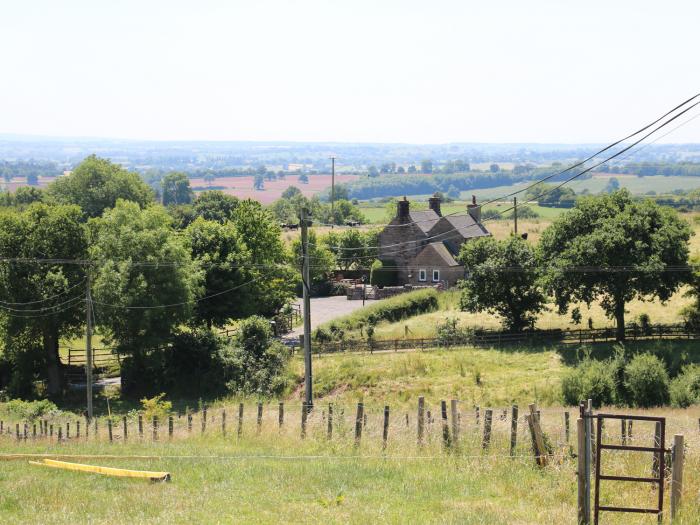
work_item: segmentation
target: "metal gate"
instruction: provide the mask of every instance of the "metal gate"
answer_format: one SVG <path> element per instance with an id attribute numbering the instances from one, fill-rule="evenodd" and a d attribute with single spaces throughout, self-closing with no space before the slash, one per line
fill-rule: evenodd
<path id="1" fill-rule="evenodd" d="M 599 524 L 599 515 L 600 511 L 657 514 L 660 523 L 662 519 L 664 492 L 665 460 L 665 418 L 648 416 L 608 414 L 597 414 L 592 417 L 597 418 L 596 441 L 595 491 L 594 520 L 595 525 Z M 658 484 L 658 503 L 657 508 L 644 508 L 603 506 L 599 505 L 600 483 L 607 480 Z M 658 440 L 650 447 L 623 444 L 617 445 L 602 443 L 602 424 L 605 419 L 635 421 L 655 422 L 660 430 L 657 435 Z M 604 450 L 621 450 L 626 451 L 649 452 L 654 454 L 654 473 L 659 475 L 652 477 L 636 477 L 605 475 L 601 474 L 601 457 Z"/>

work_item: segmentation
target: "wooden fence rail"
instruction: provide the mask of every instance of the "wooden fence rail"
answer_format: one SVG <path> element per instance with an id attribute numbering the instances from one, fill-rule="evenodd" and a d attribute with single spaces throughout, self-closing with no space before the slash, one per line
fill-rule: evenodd
<path id="1" fill-rule="evenodd" d="M 363 339 L 347 339 L 339 341 L 314 341 L 312 347 L 314 353 L 337 353 L 357 351 L 381 351 L 422 350 L 460 346 L 497 346 L 513 344 L 577 344 L 616 341 L 616 328 L 602 328 L 604 329 L 540 330 L 517 332 L 504 332 L 492 330 L 480 330 L 463 337 L 446 338 L 411 338 L 371 340 Z M 681 325 L 657 325 L 644 328 L 636 327 L 628 327 L 625 332 L 626 340 L 655 340 L 666 339 L 695 340 L 700 339 L 700 333 L 692 331 Z M 293 352 L 299 347 L 293 346 Z"/>

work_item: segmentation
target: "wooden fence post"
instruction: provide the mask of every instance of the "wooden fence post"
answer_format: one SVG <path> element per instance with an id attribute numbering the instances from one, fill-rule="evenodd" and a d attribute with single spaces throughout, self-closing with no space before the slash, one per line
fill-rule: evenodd
<path id="1" fill-rule="evenodd" d="M 142 414 L 139 414 L 138 417 L 138 427 L 139 437 L 142 438 L 143 438 L 143 418 Z"/>
<path id="2" fill-rule="evenodd" d="M 384 407 L 383 431 L 383 443 L 382 447 L 384 451 L 387 447 L 388 435 L 389 426 L 390 412 L 390 408 L 388 405 Z"/>
<path id="3" fill-rule="evenodd" d="M 627 427 L 625 418 L 620 420 L 621 424 L 621 442 L 622 446 L 627 444 L 626 431 Z"/>
<path id="4" fill-rule="evenodd" d="M 361 438 L 363 425 L 364 415 L 364 406 L 362 402 L 357 404 L 357 409 L 355 425 L 355 445 L 356 447 L 360 445 Z"/>
<path id="5" fill-rule="evenodd" d="M 152 416 L 152 437 L 153 441 L 157 441 L 158 439 L 158 420 L 157 416 Z"/>
<path id="6" fill-rule="evenodd" d="M 459 427 L 458 406 L 458 402 L 455 398 L 450 401 L 450 411 L 452 434 L 452 439 L 454 444 L 457 445 L 459 437 Z"/>
<path id="7" fill-rule="evenodd" d="M 62 426 L 59 425 L 58 430 L 57 441 L 60 442 L 61 442 L 63 438 L 62 437 Z"/>
<path id="8" fill-rule="evenodd" d="M 448 422 L 447 411 L 447 404 L 445 400 L 441 400 L 441 415 L 442 425 L 443 443 L 445 447 L 450 447 L 451 445 L 450 435 Z"/>
<path id="9" fill-rule="evenodd" d="M 221 422 L 222 436 L 226 437 L 226 410 L 222 408 L 221 418 L 222 424 Z"/>
<path id="10" fill-rule="evenodd" d="M 49 427 L 49 437 L 53 437 L 53 424 L 50 424 Z M 18 434 L 18 430 L 17 428 L 17 432 Z"/>
<path id="11" fill-rule="evenodd" d="M 122 419 L 123 427 L 123 440 L 126 442 L 128 438 L 128 432 L 127 417 L 123 415 Z"/>
<path id="12" fill-rule="evenodd" d="M 536 405 L 531 403 L 528 407 L 530 412 L 528 421 L 532 435 L 534 440 L 533 447 L 534 448 L 538 465 L 543 467 L 547 465 L 547 452 L 545 447 L 539 419 L 537 415 Z"/>
<path id="13" fill-rule="evenodd" d="M 193 419 L 192 413 L 188 411 L 187 414 L 187 429 L 188 433 L 191 433 L 192 429 Z"/>
<path id="14" fill-rule="evenodd" d="M 627 437 L 629 442 L 632 443 L 632 436 L 633 424 L 633 420 L 628 420 Z"/>
<path id="15" fill-rule="evenodd" d="M 484 418 L 484 424 L 482 444 L 482 449 L 487 450 L 490 445 L 491 436 L 492 420 L 492 410 L 486 408 Z"/>
<path id="16" fill-rule="evenodd" d="M 172 415 L 168 415 L 168 433 L 169 439 L 172 439 L 174 432 L 174 419 Z"/>
<path id="17" fill-rule="evenodd" d="M 201 422 L 201 433 L 204 434 L 206 429 L 207 419 L 207 409 L 205 406 L 202 411 Z"/>
<path id="18" fill-rule="evenodd" d="M 328 411 L 327 432 L 327 438 L 329 441 L 332 437 L 333 423 L 333 407 L 332 403 L 328 403 Z"/>
<path id="19" fill-rule="evenodd" d="M 475 405 L 475 417 L 476 425 L 479 426 L 480 422 L 480 407 L 477 405 Z"/>
<path id="20" fill-rule="evenodd" d="M 110 416 L 107 420 L 108 431 L 108 435 L 110 443 L 113 441 L 112 424 L 112 420 Z"/>
<path id="21" fill-rule="evenodd" d="M 674 437 L 672 464 L 672 473 L 671 488 L 670 507 L 671 521 L 675 518 L 680 507 L 683 481 L 684 453 L 684 436 L 677 433 Z"/>
<path id="22" fill-rule="evenodd" d="M 242 436 L 243 428 L 244 405 L 243 403 L 239 403 L 238 421 L 237 434 L 239 438 Z"/>
<path id="23" fill-rule="evenodd" d="M 37 427 L 36 423 L 33 423 L 32 434 L 32 438 L 35 439 L 36 439 L 37 435 Z M 80 435 L 76 436 L 79 437 L 79 436 Z"/>
<path id="24" fill-rule="evenodd" d="M 76 423 L 76 437 L 79 438 L 81 437 L 80 426 L 80 420 L 77 420 Z M 40 423 L 39 426 L 41 431 L 41 429 L 42 425 L 40 421 Z"/>
<path id="25" fill-rule="evenodd" d="M 577 523 L 584 525 L 590 525 L 590 516 L 588 513 L 590 502 L 590 494 L 587 490 L 588 486 L 586 478 L 587 473 L 586 464 L 587 455 L 586 448 L 587 436 L 585 430 L 586 426 L 583 418 L 577 418 L 577 461 L 578 503 L 577 507 L 578 513 L 578 518 Z"/>
<path id="26" fill-rule="evenodd" d="M 420 396 L 418 399 L 417 429 L 417 440 L 418 444 L 422 446 L 424 442 L 424 427 L 425 423 L 424 414 L 424 397 Z"/>
<path id="27" fill-rule="evenodd" d="M 307 417 L 308 417 L 307 403 L 305 401 L 302 403 L 301 424 L 301 437 L 303 440 L 306 436 Z"/>
<path id="28" fill-rule="evenodd" d="M 70 439 L 70 423 L 68 422 L 66 422 L 66 439 Z M 27 437 L 27 425 L 25 422 L 25 440 Z"/>
<path id="29" fill-rule="evenodd" d="M 280 402 L 278 406 L 278 425 L 280 429 L 281 429 L 284 423 L 284 403 Z"/>
<path id="30" fill-rule="evenodd" d="M 565 433 L 565 442 L 569 444 L 570 438 L 570 416 L 569 411 L 565 411 L 564 413 Z"/>
<path id="31" fill-rule="evenodd" d="M 517 405 L 513 405 L 511 408 L 511 424 L 510 447 L 510 455 L 514 457 L 517 444 L 518 413 L 519 410 Z"/>
<path id="32" fill-rule="evenodd" d="M 262 420 L 263 414 L 263 404 L 260 402 L 258 402 L 257 407 L 257 429 L 256 431 L 258 435 L 261 433 Z"/>

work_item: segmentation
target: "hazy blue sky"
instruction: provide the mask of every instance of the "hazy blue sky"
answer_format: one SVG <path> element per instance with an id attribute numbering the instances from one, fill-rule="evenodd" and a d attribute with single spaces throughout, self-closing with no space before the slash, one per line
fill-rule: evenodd
<path id="1" fill-rule="evenodd" d="M 0 133 L 164 139 L 188 139 L 417 142 L 607 142 L 700 90 L 700 68 L 698 64 L 700 5 L 697 1 L 551 1 L 349 0 L 341 1 L 87 0 L 40 1 L 0 0 Z M 665 142 L 700 142 L 699 118 L 666 138 Z"/>

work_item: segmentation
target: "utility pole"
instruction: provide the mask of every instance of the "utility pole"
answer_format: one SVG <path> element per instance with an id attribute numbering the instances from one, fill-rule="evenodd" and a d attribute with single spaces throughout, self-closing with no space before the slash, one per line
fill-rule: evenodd
<path id="1" fill-rule="evenodd" d="M 86 365 L 86 381 L 87 403 L 87 415 L 90 420 L 93 416 L 93 364 L 92 341 L 92 307 L 91 294 L 90 271 L 88 266 L 87 272 L 86 287 Z"/>
<path id="2" fill-rule="evenodd" d="M 334 211 L 335 191 L 334 187 L 335 181 L 335 156 L 329 156 L 332 163 L 331 170 L 332 179 L 331 194 L 331 228 L 333 228 L 335 220 Z"/>
<path id="3" fill-rule="evenodd" d="M 513 197 L 514 206 L 513 210 L 514 214 L 514 232 L 517 236 L 518 230 L 518 226 L 517 205 L 517 197 Z"/>
<path id="4" fill-rule="evenodd" d="M 302 208 L 300 215 L 301 241 L 303 260 L 302 273 L 303 295 L 303 315 L 304 337 L 305 386 L 305 402 L 306 410 L 310 410 L 313 406 L 312 377 L 311 338 L 310 297 L 310 276 L 309 261 L 308 238 L 308 227 L 311 222 L 306 208 Z"/>

